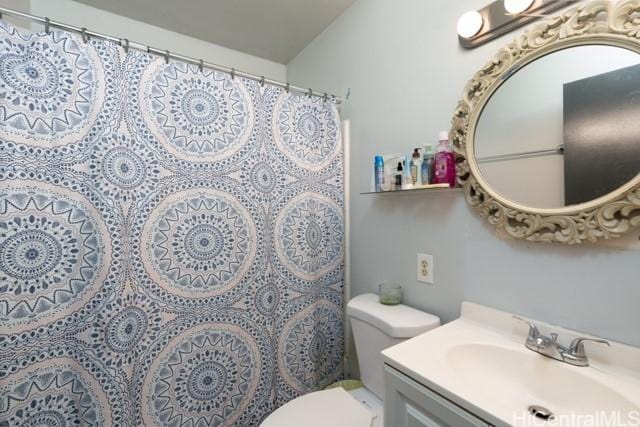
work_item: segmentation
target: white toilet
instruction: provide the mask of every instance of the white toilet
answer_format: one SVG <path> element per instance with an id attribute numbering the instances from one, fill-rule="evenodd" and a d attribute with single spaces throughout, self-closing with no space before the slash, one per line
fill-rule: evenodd
<path id="1" fill-rule="evenodd" d="M 347 315 L 350 319 L 359 363 L 361 379 L 365 387 L 348 392 L 341 388 L 327 390 L 310 393 L 295 399 L 282 406 L 265 419 L 260 427 L 382 427 L 382 400 L 384 396 L 382 350 L 441 325 L 439 318 L 404 305 L 388 306 L 380 304 L 376 294 L 365 294 L 353 298 L 347 305 Z"/>

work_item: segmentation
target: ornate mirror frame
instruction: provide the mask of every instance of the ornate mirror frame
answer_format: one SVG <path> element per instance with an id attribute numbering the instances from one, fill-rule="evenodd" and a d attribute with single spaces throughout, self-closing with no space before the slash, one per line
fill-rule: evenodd
<path id="1" fill-rule="evenodd" d="M 467 201 L 501 231 L 506 232 L 511 238 L 535 241 L 575 244 L 619 237 L 640 224 L 640 175 L 611 193 L 586 203 L 561 208 L 545 209 L 532 208 L 510 201 L 493 190 L 484 179 L 475 158 L 474 141 L 476 128 L 481 114 L 489 99 L 508 78 L 520 69 L 543 56 L 569 47 L 598 44 L 626 48 L 640 54 L 640 0 L 622 0 L 617 3 L 607 0 L 597 0 L 575 8 L 541 22 L 500 50 L 490 62 L 477 72 L 464 88 L 463 98 L 459 103 L 454 116 L 450 135 L 457 157 L 457 179 L 463 190 Z"/>

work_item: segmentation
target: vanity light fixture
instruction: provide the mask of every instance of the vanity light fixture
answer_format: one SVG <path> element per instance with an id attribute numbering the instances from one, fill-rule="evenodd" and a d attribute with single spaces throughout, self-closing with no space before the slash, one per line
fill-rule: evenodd
<path id="1" fill-rule="evenodd" d="M 484 23 L 484 19 L 481 14 L 477 11 L 468 11 L 461 16 L 458 21 L 457 26 L 457 30 L 458 34 L 461 38 L 468 39 L 472 38 L 479 33 L 482 28 Z"/>
<path id="2" fill-rule="evenodd" d="M 471 49 L 479 46 L 489 41 L 506 34 L 541 17 L 547 16 L 552 12 L 575 3 L 580 0 L 495 0 L 486 6 L 476 11 L 465 12 L 460 18 L 457 27 L 459 38 L 459 42 L 464 48 Z"/>
<path id="3" fill-rule="evenodd" d="M 504 0 L 504 7 L 508 14 L 515 15 L 520 14 L 530 9 L 533 4 L 536 0 Z"/>

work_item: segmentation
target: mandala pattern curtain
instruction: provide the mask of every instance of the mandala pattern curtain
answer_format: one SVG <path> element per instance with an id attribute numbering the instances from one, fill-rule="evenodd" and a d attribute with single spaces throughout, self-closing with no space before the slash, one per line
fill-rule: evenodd
<path id="1" fill-rule="evenodd" d="M 0 425 L 255 426 L 276 407 L 303 393 L 318 389 L 339 378 L 342 369 L 343 181 L 340 123 L 335 104 L 320 99 L 292 95 L 273 87 L 223 74 L 133 51 L 127 53 L 112 43 L 95 40 L 84 43 L 80 37 L 64 32 L 23 34 L 0 20 Z"/>

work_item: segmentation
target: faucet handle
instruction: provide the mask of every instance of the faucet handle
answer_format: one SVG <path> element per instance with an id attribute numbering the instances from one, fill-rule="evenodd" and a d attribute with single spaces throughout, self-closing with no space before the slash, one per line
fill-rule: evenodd
<path id="1" fill-rule="evenodd" d="M 511 316 L 515 319 L 525 323 L 529 326 L 529 329 L 528 340 L 533 340 L 537 339 L 540 335 L 539 329 L 538 329 L 536 325 L 529 321 L 523 318 L 516 315 Z"/>
<path id="2" fill-rule="evenodd" d="M 586 357 L 584 346 L 584 342 L 588 341 L 591 342 L 603 344 L 610 346 L 610 344 L 608 341 L 600 339 L 595 339 L 583 337 L 575 338 L 571 343 L 569 347 L 569 353 L 574 356 L 579 357 Z"/>

